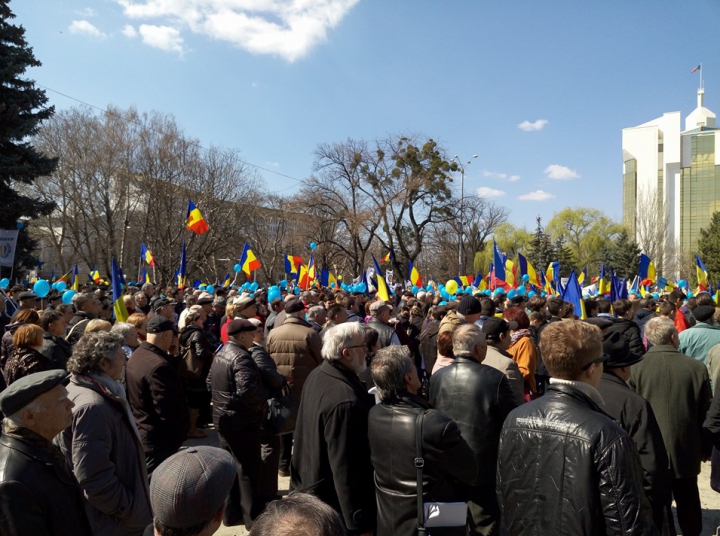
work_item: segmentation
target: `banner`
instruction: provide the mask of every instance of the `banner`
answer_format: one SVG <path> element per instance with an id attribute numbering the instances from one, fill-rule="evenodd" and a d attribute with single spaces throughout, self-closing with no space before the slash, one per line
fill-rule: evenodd
<path id="1" fill-rule="evenodd" d="M 19 230 L 0 230 L 0 266 L 12 267 L 13 266 L 16 247 Z"/>

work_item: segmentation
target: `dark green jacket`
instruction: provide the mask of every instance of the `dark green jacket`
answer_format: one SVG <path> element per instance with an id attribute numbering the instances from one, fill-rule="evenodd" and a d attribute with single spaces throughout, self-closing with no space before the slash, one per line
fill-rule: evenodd
<path id="1" fill-rule="evenodd" d="M 629 384 L 637 393 L 649 402 L 659 424 L 669 459 L 671 474 L 676 478 L 696 477 L 699 473 L 702 456 L 702 443 L 701 439 L 702 427 L 712 396 L 707 369 L 701 362 L 680 353 L 674 346 L 669 345 L 651 346 L 642 362 L 632 366 L 632 375 Z"/>

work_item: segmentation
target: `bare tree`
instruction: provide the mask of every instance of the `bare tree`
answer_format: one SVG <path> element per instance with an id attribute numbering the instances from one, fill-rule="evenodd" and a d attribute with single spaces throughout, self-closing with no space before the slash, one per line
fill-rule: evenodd
<path id="1" fill-rule="evenodd" d="M 635 238 L 643 252 L 652 259 L 659 273 L 673 273 L 669 271 L 663 272 L 670 267 L 674 242 L 674 238 L 669 231 L 669 207 L 664 204 L 657 189 L 643 189 L 639 194 L 635 222 Z"/>

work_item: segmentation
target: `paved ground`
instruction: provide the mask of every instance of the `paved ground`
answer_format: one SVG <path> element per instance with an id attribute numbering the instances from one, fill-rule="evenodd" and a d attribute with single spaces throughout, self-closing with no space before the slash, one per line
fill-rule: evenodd
<path id="1" fill-rule="evenodd" d="M 703 511 L 703 536 L 716 535 L 717 530 L 720 525 L 720 495 L 710 488 L 710 462 L 703 464 L 701 473 L 699 477 L 699 486 Z M 248 534 L 243 525 L 235 527 L 221 527 L 215 534 L 215 536 L 239 536 Z M 208 430 L 209 438 L 201 440 L 188 440 L 187 445 L 198 445 L 202 444 L 206 445 L 219 446 L 217 433 L 213 430 Z M 280 478 L 279 485 L 279 490 L 287 490 L 289 485 L 289 478 Z"/>

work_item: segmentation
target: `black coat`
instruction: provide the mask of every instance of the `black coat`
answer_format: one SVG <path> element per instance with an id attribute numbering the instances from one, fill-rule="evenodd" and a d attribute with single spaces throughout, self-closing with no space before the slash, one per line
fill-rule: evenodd
<path id="1" fill-rule="evenodd" d="M 282 388 L 286 382 L 286 378 L 277 371 L 277 365 L 270 356 L 265 347 L 259 344 L 253 344 L 250 350 L 252 358 L 258 367 L 267 399 L 274 397 Z"/>
<path id="2" fill-rule="evenodd" d="M 425 413 L 422 432 L 423 482 L 423 492 L 424 502 L 450 502 L 465 501 L 466 497 L 457 482 L 471 483 L 475 478 L 477 465 L 473 451 L 461 435 L 454 421 L 439 411 L 430 408 L 429 404 L 420 397 L 405 393 L 398 399 L 376 405 L 370 410 L 368 428 L 372 464 L 375 470 L 376 495 L 378 508 L 376 536 L 417 536 L 417 470 L 414 463 L 416 452 L 416 418 L 421 411 Z M 444 530 L 443 534 L 466 534 L 465 526 Z"/>
<path id="3" fill-rule="evenodd" d="M 635 446 L 628 434 L 581 391 L 570 385 L 551 384 L 545 395 L 514 410 L 505 421 L 501 435 L 497 471 L 497 492 L 502 511 L 501 522 L 504 533 L 510 536 L 530 534 L 548 534 L 562 536 L 623 534 L 629 536 L 658 534 L 653 524 L 650 505 L 643 490 L 642 471 Z"/>
<path id="4" fill-rule="evenodd" d="M 704 431 L 712 446 L 711 471 L 711 486 L 713 490 L 720 493 L 720 403 L 720 389 L 715 388 L 715 393 L 704 423 Z"/>
<path id="5" fill-rule="evenodd" d="M 180 448 L 185 440 L 190 426 L 188 409 L 184 387 L 172 357 L 156 346 L 144 341 L 132 354 L 126 368 L 127 397 L 139 430 L 142 444 L 145 452 L 176 450 Z"/>
<path id="6" fill-rule="evenodd" d="M 260 426 L 267 415 L 267 399 L 259 368 L 246 348 L 231 339 L 216 355 L 213 360 L 207 380 L 207 384 L 212 393 L 213 415 L 213 422 L 220 432 Z"/>
<path id="7" fill-rule="evenodd" d="M 43 344 L 40 353 L 44 355 L 49 360 L 51 368 L 66 370 L 67 362 L 73 353 L 70 345 L 67 341 L 60 337 L 55 336 L 47 332 L 44 332 L 43 337 Z"/>
<path id="8" fill-rule="evenodd" d="M 622 379 L 610 372 L 604 372 L 599 385 L 597 389 L 602 396 L 605 403 L 602 409 L 616 421 L 629 435 L 637 447 L 639 454 L 644 476 L 644 486 L 648 497 L 653 504 L 659 505 L 670 504 L 672 500 L 670 487 L 672 478 L 669 469 L 669 462 L 662 435 L 654 413 L 649 403 L 633 391 Z"/>
<path id="9" fill-rule="evenodd" d="M 376 521 L 376 509 L 373 476 L 368 438 L 368 412 L 374 405 L 374 398 L 366 392 L 365 387 L 354 373 L 341 364 L 325 361 L 310 373 L 304 387 L 299 409 L 294 437 L 294 450 L 291 463 L 291 488 L 311 493 L 330 505 L 340 513 L 348 530 L 362 533 L 374 528 Z"/>
<path id="10" fill-rule="evenodd" d="M 630 351 L 639 355 L 643 355 L 646 352 L 642 339 L 640 328 L 635 322 L 623 318 L 601 317 L 613 322 L 610 326 L 604 330 L 604 334 L 608 333 L 617 332 L 621 334 L 626 340 L 630 347 Z"/>
<path id="11" fill-rule="evenodd" d="M 505 418 L 517 405 L 516 397 L 506 376 L 498 370 L 467 357 L 461 356 L 455 358 L 452 364 L 439 370 L 430 378 L 430 404 L 455 421 L 463 437 L 474 451 L 478 467 L 478 473 L 472 485 L 477 488 L 494 489 L 499 436 Z"/>
<path id="12" fill-rule="evenodd" d="M 15 436 L 3 435 L 0 440 L 0 536 L 68 536 L 91 536 L 92 532 L 86 516 L 82 493 L 74 477 L 66 465 L 58 449 L 56 457 L 47 449 L 40 446 L 43 438 L 31 441 Z M 57 448 L 48 442 L 48 448 Z"/>

